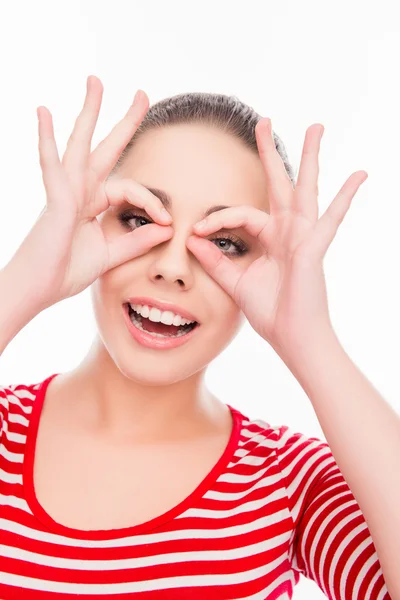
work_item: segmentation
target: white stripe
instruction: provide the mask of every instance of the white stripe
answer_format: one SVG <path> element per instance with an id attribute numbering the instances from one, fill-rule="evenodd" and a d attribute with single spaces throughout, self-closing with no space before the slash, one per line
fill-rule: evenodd
<path id="1" fill-rule="evenodd" d="M 9 431 L 8 427 L 4 427 L 3 430 L 6 434 L 7 439 L 11 442 L 17 443 L 22 445 L 25 444 L 26 440 L 26 435 L 17 433 L 10 431 Z M 5 421 L 6 425 L 7 421 Z"/>
<path id="2" fill-rule="evenodd" d="M 196 576 L 182 576 L 134 582 L 109 584 L 81 584 L 62 582 L 55 582 L 39 580 L 35 578 L 23 577 L 16 575 L 2 574 L 1 583 L 31 589 L 57 593 L 92 594 L 104 595 L 122 593 L 129 593 L 188 587 L 223 586 L 247 583 L 265 575 L 277 568 L 287 560 L 286 555 L 264 566 L 238 573 L 228 574 L 205 575 L 200 578 Z M 276 586 L 275 582 L 270 587 L 271 592 Z"/>
<path id="3" fill-rule="evenodd" d="M 19 397 L 13 394 L 7 394 L 7 398 L 8 402 L 17 406 L 24 412 L 28 415 L 31 414 L 32 410 L 32 405 L 25 406 L 22 402 L 21 402 Z"/>
<path id="4" fill-rule="evenodd" d="M 273 475 L 264 477 L 258 481 L 253 485 L 249 488 L 239 492 L 222 492 L 212 489 L 208 490 L 203 497 L 206 499 L 221 501 L 233 500 L 237 500 L 245 497 L 250 494 L 255 490 L 261 488 L 270 486 L 281 483 L 282 479 L 281 475 Z"/>
<path id="5" fill-rule="evenodd" d="M 29 389 L 15 389 L 13 384 L 9 389 L 11 389 L 13 394 L 14 395 L 18 398 L 23 399 L 34 400 L 37 396 L 37 394 L 35 394 L 31 393 Z M 27 386 L 30 387 L 32 386 Z"/>
<path id="6" fill-rule="evenodd" d="M 133 546 L 148 545 L 166 541 L 172 541 L 192 539 L 209 539 L 211 544 L 213 539 L 218 539 L 238 536 L 244 534 L 250 534 L 265 528 L 266 523 L 271 521 L 262 516 L 261 518 L 245 524 L 215 529 L 187 529 L 157 533 L 129 536 L 107 540 L 95 540 L 70 538 L 59 535 L 32 529 L 23 525 L 12 522 L 5 519 L 0 519 L 0 529 L 12 533 L 34 540 L 72 547 L 89 548 L 120 548 Z M 285 510 L 274 513 L 277 518 L 286 518 L 288 512 Z"/>
<path id="7" fill-rule="evenodd" d="M 261 433 L 255 433 L 248 430 L 242 429 L 241 433 L 241 437 L 247 438 L 243 440 L 239 440 L 239 446 L 242 446 L 246 444 L 250 441 L 253 442 L 257 442 L 264 443 L 265 447 L 268 447 L 272 449 L 276 448 L 276 440 L 268 438 Z"/>
<path id="8" fill-rule="evenodd" d="M 263 436 L 262 440 L 257 444 L 257 450 L 262 449 L 268 449 L 271 451 L 267 456 L 259 457 L 253 454 L 254 450 L 253 448 L 249 448 L 241 447 L 236 449 L 234 456 L 236 458 L 247 456 L 250 458 L 265 461 L 267 460 L 272 452 L 277 450 L 278 447 L 275 441 L 273 444 L 270 439 Z"/>
<path id="9" fill-rule="evenodd" d="M 267 430 L 275 429 L 281 426 L 274 426 L 261 419 L 254 419 L 250 420 L 246 418 L 243 418 L 242 422 L 243 426 L 254 425 L 258 426 L 263 429 L 269 429 Z"/>
<path id="10" fill-rule="evenodd" d="M 23 480 L 22 475 L 21 473 L 13 474 L 14 473 L 9 473 L 1 469 L 0 470 L 0 481 L 5 482 L 12 484 L 20 484 L 22 485 Z"/>
<path id="11" fill-rule="evenodd" d="M 10 412 L 8 415 L 8 421 L 13 423 L 17 423 L 22 425 L 26 427 L 28 427 L 29 423 L 28 419 L 22 415 Z"/>
<path id="12" fill-rule="evenodd" d="M 239 458 L 243 457 L 248 455 L 250 451 L 248 449 L 244 448 L 237 448 L 234 454 L 234 457 Z M 236 465 L 236 460 L 235 463 Z M 232 462 L 233 464 L 233 461 Z"/>
<path id="13" fill-rule="evenodd" d="M 241 464 L 245 465 L 254 466 L 259 466 L 265 464 L 265 463 L 269 458 L 269 456 L 257 456 L 253 454 L 253 456 L 250 452 L 246 452 L 244 456 L 240 458 L 240 461 L 235 461 L 235 465 Z"/>
<path id="14" fill-rule="evenodd" d="M 256 471 L 252 474 L 247 475 L 231 472 L 225 472 L 219 477 L 217 481 L 220 482 L 234 483 L 238 484 L 249 483 L 257 480 L 262 478 L 271 468 L 271 463 L 269 463 L 267 467 Z"/>
<path id="15" fill-rule="evenodd" d="M 237 547 L 226 550 L 210 550 L 179 552 L 171 552 L 149 556 L 143 556 L 135 558 L 108 560 L 77 559 L 60 557 L 42 554 L 0 544 L 0 556 L 15 560 L 23 560 L 31 563 L 48 567 L 75 570 L 80 570 L 89 572 L 115 570 L 137 569 L 154 565 L 168 565 L 204 561 L 236 560 L 257 555 L 284 545 L 288 540 L 288 534 L 282 534 L 273 538 L 269 538 L 255 544 Z"/>
<path id="16" fill-rule="evenodd" d="M 286 495 L 282 489 L 275 490 L 265 497 L 256 500 L 252 500 L 241 504 L 230 509 L 222 510 L 224 509 L 204 509 L 195 507 L 187 510 L 182 516 L 187 517 L 194 517 L 218 519 L 231 517 L 248 512 L 253 512 L 275 501 L 286 497 Z M 276 522 L 276 514 L 272 513 L 271 515 L 265 515 L 266 518 L 273 518 L 274 522 Z M 288 509 L 286 512 L 286 518 L 287 518 L 289 511 Z"/>
<path id="17" fill-rule="evenodd" d="M 19 509 L 31 514 L 31 512 L 27 503 L 25 500 L 12 495 L 4 495 L 0 494 L 0 506 L 11 506 Z"/>
<path id="18" fill-rule="evenodd" d="M 23 461 L 23 454 L 19 454 L 12 452 L 5 448 L 4 444 L 0 444 L 0 454 L 10 462 L 15 463 L 22 463 Z M 3 427 L 3 431 L 7 431 L 7 427 Z M 7 422 L 5 420 L 4 425 L 6 426 Z"/>

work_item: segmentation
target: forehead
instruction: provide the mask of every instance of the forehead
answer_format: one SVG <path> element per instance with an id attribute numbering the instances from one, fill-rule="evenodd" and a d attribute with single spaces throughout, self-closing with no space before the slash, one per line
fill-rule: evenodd
<path id="1" fill-rule="evenodd" d="M 173 202 L 181 200 L 187 205 L 188 199 L 204 208 L 212 204 L 225 204 L 230 205 L 251 204 L 264 209 L 268 206 L 265 173 L 259 156 L 234 137 L 210 126 L 195 124 L 184 124 L 165 127 L 149 131 L 139 138 L 126 157 L 119 170 L 119 176 L 132 178 L 143 185 L 162 189 L 172 196 Z"/>

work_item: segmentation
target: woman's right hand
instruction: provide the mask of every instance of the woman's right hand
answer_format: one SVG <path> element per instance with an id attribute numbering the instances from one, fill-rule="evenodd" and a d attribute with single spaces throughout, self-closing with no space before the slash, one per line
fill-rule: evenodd
<path id="1" fill-rule="evenodd" d="M 51 114 L 45 107 L 38 107 L 40 164 L 47 197 L 46 205 L 29 233 L 3 271 L 7 271 L 13 281 L 19 281 L 18 289 L 25 297 L 26 302 L 34 305 L 38 312 L 61 300 L 75 295 L 82 291 L 108 270 L 144 253 L 154 246 L 169 239 L 172 234 L 171 217 L 163 207 L 159 199 L 141 185 L 130 179 L 107 178 L 122 152 L 132 137 L 148 110 L 148 98 L 143 92 L 130 107 L 124 118 L 115 126 L 107 137 L 91 152 L 91 141 L 97 121 L 102 99 L 103 85 L 97 77 L 89 76 L 87 80 L 87 92 L 83 108 L 77 119 L 61 163 L 56 145 Z M 127 202 L 144 209 L 155 223 L 118 236 L 112 240 L 106 240 L 97 217 L 110 207 L 119 205 Z"/>

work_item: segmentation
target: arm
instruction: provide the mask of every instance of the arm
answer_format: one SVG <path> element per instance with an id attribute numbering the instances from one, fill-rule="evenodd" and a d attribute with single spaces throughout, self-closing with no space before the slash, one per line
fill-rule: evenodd
<path id="1" fill-rule="evenodd" d="M 400 417 L 378 393 L 350 359 L 333 332 L 324 334 L 316 344 L 306 340 L 303 346 L 284 360 L 310 399 L 335 460 L 362 512 L 373 540 L 391 600 L 400 600 Z"/>
<path id="2" fill-rule="evenodd" d="M 41 310 L 36 307 L 25 293 L 20 292 L 18 284 L 19 279 L 14 271 L 7 270 L 7 266 L 0 271 L 0 356 L 10 342 Z"/>

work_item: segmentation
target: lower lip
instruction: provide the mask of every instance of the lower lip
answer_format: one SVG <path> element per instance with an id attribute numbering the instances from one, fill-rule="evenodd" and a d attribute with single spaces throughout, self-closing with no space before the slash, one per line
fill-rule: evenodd
<path id="1" fill-rule="evenodd" d="M 191 338 L 197 331 L 200 325 L 196 325 L 196 327 L 188 333 L 182 336 L 176 337 L 168 337 L 162 338 L 156 337 L 137 328 L 132 322 L 130 318 L 128 305 L 123 306 L 124 317 L 129 331 L 134 339 L 144 346 L 155 349 L 171 349 L 182 345 L 189 341 Z"/>

